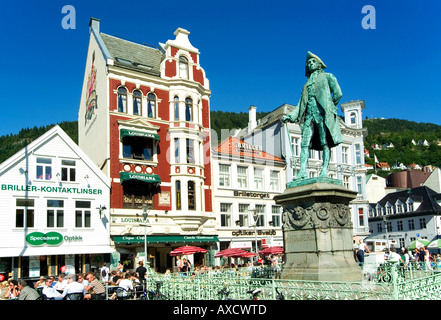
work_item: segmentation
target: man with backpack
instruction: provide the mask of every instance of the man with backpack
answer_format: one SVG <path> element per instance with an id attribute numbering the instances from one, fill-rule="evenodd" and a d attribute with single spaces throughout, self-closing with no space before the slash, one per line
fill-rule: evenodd
<path id="1" fill-rule="evenodd" d="M 103 283 L 105 283 L 109 281 L 109 269 L 106 262 L 104 262 L 102 268 L 100 270 L 101 279 Z"/>

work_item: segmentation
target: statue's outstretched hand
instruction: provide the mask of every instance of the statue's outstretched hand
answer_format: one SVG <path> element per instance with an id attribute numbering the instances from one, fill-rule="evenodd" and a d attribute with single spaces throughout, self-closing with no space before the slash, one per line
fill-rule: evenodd
<path id="1" fill-rule="evenodd" d="M 292 121 L 289 115 L 286 115 L 281 118 L 283 119 L 281 119 L 283 123 L 289 122 L 293 122 Z"/>

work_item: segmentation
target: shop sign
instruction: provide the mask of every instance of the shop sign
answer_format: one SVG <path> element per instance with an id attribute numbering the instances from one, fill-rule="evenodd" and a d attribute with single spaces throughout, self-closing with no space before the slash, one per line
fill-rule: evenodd
<path id="1" fill-rule="evenodd" d="M 234 190 L 234 196 L 248 197 L 257 198 L 262 198 L 260 199 L 266 198 L 270 198 L 270 197 L 269 193 L 261 192 L 252 192 L 244 191 Z"/>
<path id="2" fill-rule="evenodd" d="M 28 186 L 22 185 L 2 184 L 0 189 L 3 191 L 14 191 L 37 192 L 43 192 L 60 193 L 81 194 L 102 195 L 103 193 L 101 189 L 82 188 L 70 187 L 66 187 L 44 186 Z"/>
<path id="3" fill-rule="evenodd" d="M 232 236 L 252 236 L 254 235 L 254 231 L 240 230 L 236 231 L 234 231 L 232 232 Z M 257 235 L 260 236 L 268 235 L 271 236 L 275 236 L 276 234 L 276 230 L 272 229 L 270 230 L 257 230 Z"/>
<path id="4" fill-rule="evenodd" d="M 26 240 L 27 243 L 33 246 L 40 246 L 44 244 L 49 245 L 57 245 L 63 242 L 63 237 L 60 233 L 54 232 L 43 233 L 41 232 L 34 232 L 27 235 Z"/>

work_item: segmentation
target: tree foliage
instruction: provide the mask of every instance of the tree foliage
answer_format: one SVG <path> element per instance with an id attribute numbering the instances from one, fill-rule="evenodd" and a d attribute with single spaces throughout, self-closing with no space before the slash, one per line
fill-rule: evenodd
<path id="1" fill-rule="evenodd" d="M 396 119 L 367 119 L 363 121 L 363 126 L 368 129 L 368 135 L 365 139 L 365 147 L 370 153 L 370 158 L 367 159 L 367 163 L 374 165 L 374 153 L 380 162 L 387 162 L 391 167 L 397 163 L 402 163 L 407 166 L 413 163 L 423 166 L 430 165 L 441 167 L 441 147 L 437 143 L 441 138 L 441 126 L 430 123 L 419 123 L 411 121 Z M 392 143 L 394 147 L 389 149 L 375 150 L 372 147 L 373 143 L 381 146 Z M 420 141 L 427 141 L 430 146 L 424 146 L 417 143 Z M 414 141 L 416 145 L 411 142 Z"/>

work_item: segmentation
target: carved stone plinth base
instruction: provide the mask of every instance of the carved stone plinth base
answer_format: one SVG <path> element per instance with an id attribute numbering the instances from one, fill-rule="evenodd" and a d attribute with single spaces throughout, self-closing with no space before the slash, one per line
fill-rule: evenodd
<path id="1" fill-rule="evenodd" d="M 355 261 L 353 251 L 352 226 L 349 202 L 355 198 L 357 193 L 337 184 L 327 183 L 315 183 L 286 189 L 282 194 L 275 197 L 276 203 L 284 207 L 283 223 L 284 245 L 286 262 L 283 268 L 281 278 L 286 279 L 324 281 L 362 281 L 362 271 Z"/>

